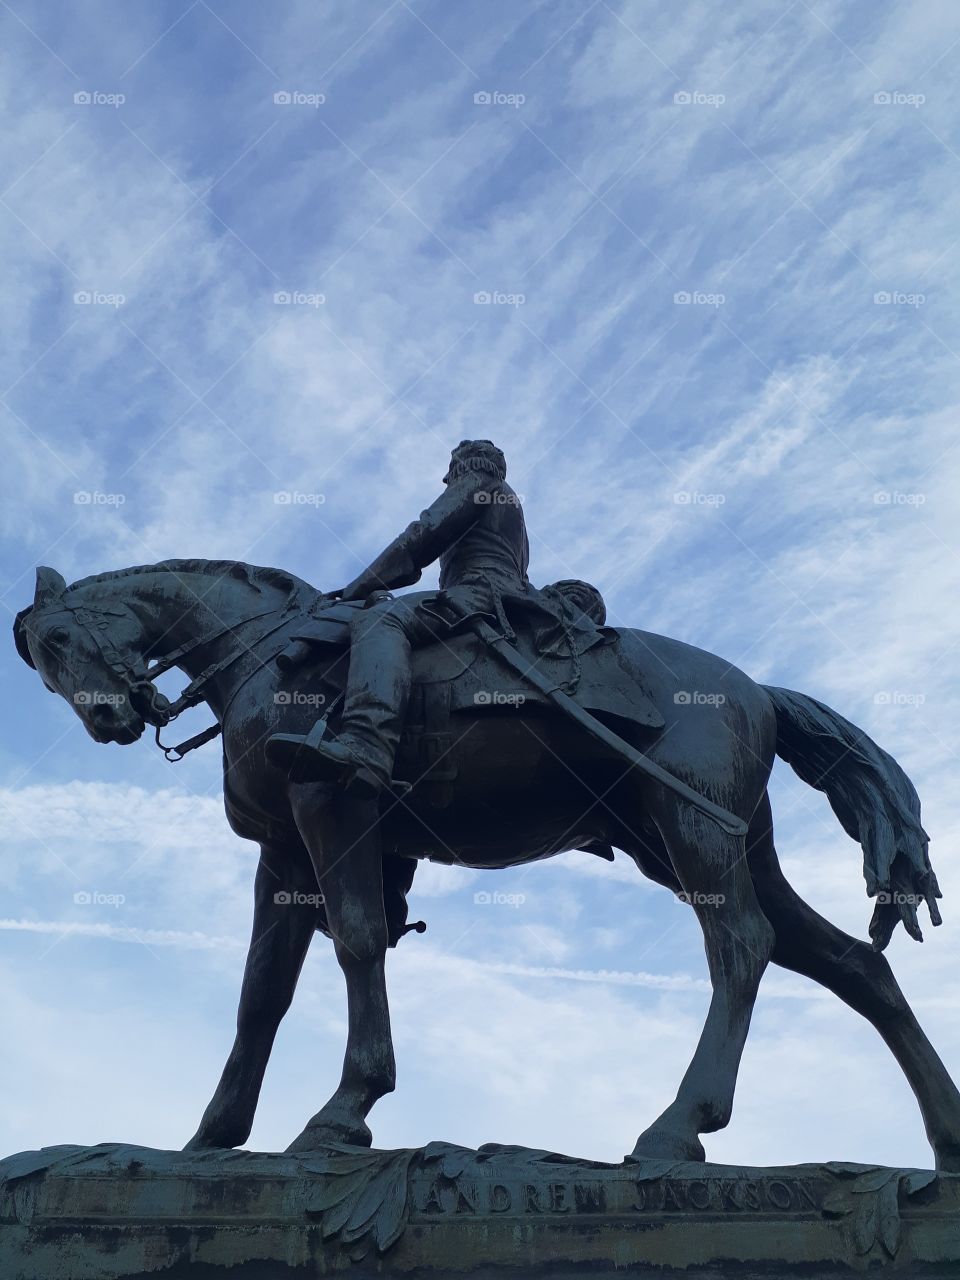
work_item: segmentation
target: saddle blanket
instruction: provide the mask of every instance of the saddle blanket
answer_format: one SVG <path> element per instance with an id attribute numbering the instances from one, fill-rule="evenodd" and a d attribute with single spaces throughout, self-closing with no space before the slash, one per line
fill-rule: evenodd
<path id="1" fill-rule="evenodd" d="M 448 713 L 509 711 L 517 707 L 552 706 L 548 697 L 506 666 L 492 649 L 468 632 L 413 650 L 412 719 L 428 723 L 436 718 L 429 711 L 431 704 L 442 703 Z M 542 674 L 564 690 L 585 709 L 606 720 L 653 730 L 663 729 L 665 722 L 649 695 L 642 672 L 623 658 L 615 629 L 607 629 L 606 640 L 579 655 L 578 672 L 571 659 L 536 654 L 531 632 L 523 626 L 517 629 L 516 649 Z M 349 624 L 355 605 L 335 605 L 304 624 L 291 638 L 312 648 L 348 650 Z"/>

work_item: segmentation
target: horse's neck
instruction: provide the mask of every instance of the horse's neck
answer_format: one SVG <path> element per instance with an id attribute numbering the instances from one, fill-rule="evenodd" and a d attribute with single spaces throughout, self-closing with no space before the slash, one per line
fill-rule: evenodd
<path id="1" fill-rule="evenodd" d="M 140 652 L 144 659 L 156 660 L 184 648 L 175 665 L 191 678 L 219 659 L 225 649 L 237 642 L 223 629 L 240 625 L 244 620 L 269 607 L 273 602 L 252 584 L 200 572 L 158 568 L 155 572 L 135 574 L 103 584 L 97 594 L 101 603 L 121 601 L 140 622 Z M 277 604 L 283 603 L 278 594 Z"/>

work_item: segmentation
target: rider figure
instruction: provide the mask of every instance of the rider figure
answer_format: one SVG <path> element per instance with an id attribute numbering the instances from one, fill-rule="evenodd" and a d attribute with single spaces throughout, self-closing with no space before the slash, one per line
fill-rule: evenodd
<path id="1" fill-rule="evenodd" d="M 506 482 L 506 462 L 502 451 L 487 440 L 462 441 L 452 452 L 443 494 L 339 594 L 343 601 L 365 600 L 374 593 L 417 583 L 423 569 L 439 558 L 441 598 L 456 616 L 481 612 L 502 619 L 502 593 L 513 596 L 527 592 L 528 541 L 520 500 Z M 428 609 L 422 593 L 411 596 L 384 599 L 356 613 L 350 624 L 351 647 L 343 713 L 338 737 L 311 741 L 311 736 L 276 734 L 267 742 L 267 757 L 298 780 L 359 781 L 377 789 L 389 786 L 411 684 L 411 650 L 443 637 L 448 628 Z"/>

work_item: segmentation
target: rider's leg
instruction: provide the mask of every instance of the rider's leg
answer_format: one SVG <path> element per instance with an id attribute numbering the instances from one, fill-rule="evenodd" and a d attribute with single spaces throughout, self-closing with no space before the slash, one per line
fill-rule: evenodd
<path id="1" fill-rule="evenodd" d="M 312 740 L 311 736 L 275 735 L 267 745 L 267 753 L 272 762 L 288 769 L 298 781 L 316 780 L 345 781 L 356 779 L 375 787 L 389 786 L 410 688 L 412 646 L 434 638 L 431 626 L 414 605 L 398 597 L 359 611 L 351 622 L 351 650 L 343 713 L 337 737 Z"/>
<path id="2" fill-rule="evenodd" d="M 411 650 L 447 636 L 449 630 L 434 616 L 423 611 L 417 598 L 401 596 L 357 612 L 350 625 L 351 652 L 343 715 L 334 745 L 371 773 L 379 786 L 389 786 L 411 687 Z M 488 608 L 489 588 L 482 582 L 460 584 L 442 593 L 456 615 Z M 320 755 L 329 750 L 324 742 L 318 749 Z"/>
<path id="3" fill-rule="evenodd" d="M 412 643 L 423 638 L 424 625 L 414 609 L 401 599 L 384 602 L 358 612 L 350 625 L 351 648 L 349 671 L 345 694 L 344 707 L 336 742 L 373 774 L 380 786 L 389 785 L 410 691 Z"/>

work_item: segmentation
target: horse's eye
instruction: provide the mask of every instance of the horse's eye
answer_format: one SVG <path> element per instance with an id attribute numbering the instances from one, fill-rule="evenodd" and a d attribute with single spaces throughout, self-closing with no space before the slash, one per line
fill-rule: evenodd
<path id="1" fill-rule="evenodd" d="M 67 629 L 63 627 L 53 627 L 47 634 L 47 640 L 52 643 L 58 645 L 67 643 L 69 639 L 69 633 Z"/>

